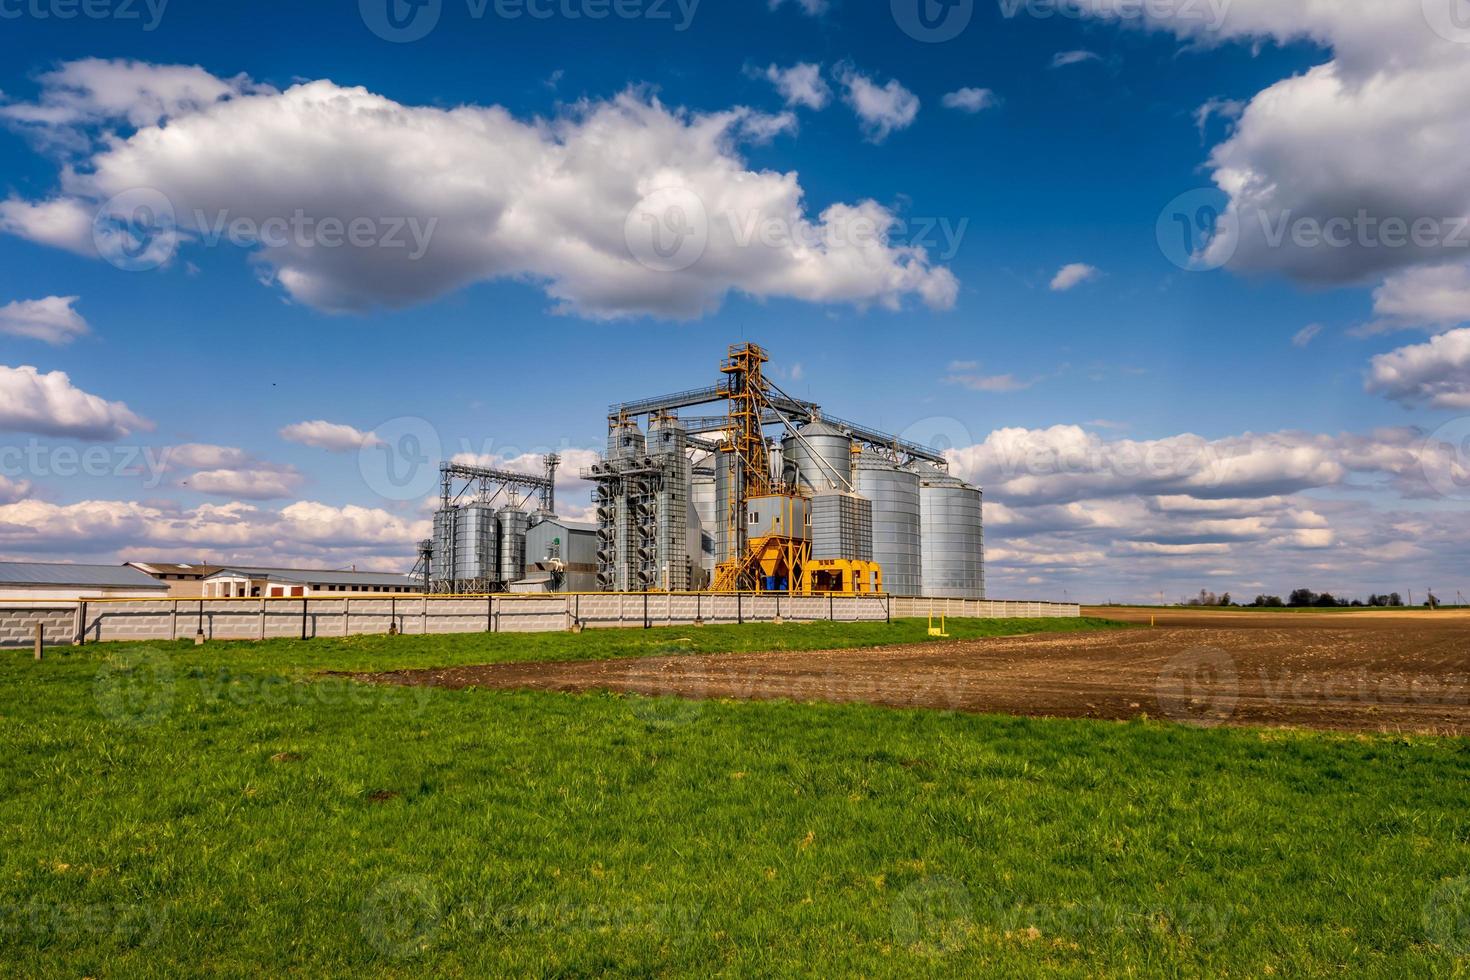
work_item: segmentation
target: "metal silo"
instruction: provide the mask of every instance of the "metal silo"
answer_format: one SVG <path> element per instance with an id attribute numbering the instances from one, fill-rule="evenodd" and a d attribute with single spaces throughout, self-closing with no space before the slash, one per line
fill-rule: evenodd
<path id="1" fill-rule="evenodd" d="M 922 589 L 924 597 L 985 599 L 983 523 L 983 507 L 981 491 L 931 466 L 921 465 L 917 468 L 921 486 Z"/>
<path id="2" fill-rule="evenodd" d="M 882 567 L 884 591 L 897 596 L 920 596 L 923 592 L 921 497 L 919 473 L 901 469 L 887 460 L 864 455 L 858 459 L 856 478 L 858 493 L 873 503 L 873 560 Z"/>
<path id="3" fill-rule="evenodd" d="M 716 560 L 715 538 L 718 528 L 716 518 L 717 510 L 716 477 L 713 469 L 701 468 L 693 471 L 692 482 L 691 503 L 698 517 L 701 533 L 700 564 L 712 578 Z"/>
<path id="4" fill-rule="evenodd" d="M 609 430 L 607 457 L 611 460 L 625 460 L 645 456 L 647 449 L 646 439 L 637 422 L 632 419 L 612 424 Z"/>
<path id="5" fill-rule="evenodd" d="M 715 555 L 717 564 L 722 564 L 732 559 L 743 543 L 730 540 L 730 529 L 732 493 L 743 481 L 744 464 L 737 453 L 726 451 L 716 453 L 715 484 L 716 505 L 714 525 Z M 743 514 L 736 518 L 736 527 L 743 530 L 744 524 Z"/>
<path id="6" fill-rule="evenodd" d="M 430 569 L 431 588 L 442 589 L 453 579 L 454 563 L 454 544 L 455 510 L 441 510 L 435 513 L 433 520 L 433 553 Z"/>
<path id="7" fill-rule="evenodd" d="M 461 592 L 481 587 L 497 577 L 497 536 L 498 522 L 495 512 L 491 507 L 476 504 L 455 511 L 455 524 L 453 556 L 454 562 L 454 578 Z"/>
<path id="8" fill-rule="evenodd" d="M 526 557 L 526 535 L 530 527 L 531 515 L 517 508 L 507 507 L 500 511 L 499 579 L 503 584 L 508 585 L 525 577 Z"/>
<path id="9" fill-rule="evenodd" d="M 849 489 L 852 479 L 852 439 L 850 435 L 817 419 L 805 425 L 796 434 L 786 437 L 783 446 L 783 458 L 787 469 L 795 468 L 799 485 L 815 493 L 845 492 Z"/>

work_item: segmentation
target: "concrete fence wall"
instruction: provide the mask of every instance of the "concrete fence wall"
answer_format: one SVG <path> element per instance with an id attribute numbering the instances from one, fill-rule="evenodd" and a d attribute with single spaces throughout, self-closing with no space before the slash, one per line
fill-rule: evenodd
<path id="1" fill-rule="evenodd" d="M 0 648 L 31 647 L 36 623 L 42 624 L 46 645 L 126 641 L 188 640 L 201 632 L 207 640 L 252 640 L 386 634 L 395 626 L 404 635 L 444 635 L 487 632 L 528 633 L 565 631 L 578 624 L 586 628 L 637 628 L 695 623 L 726 624 L 783 621 L 882 622 L 890 618 L 929 616 L 931 601 L 888 597 L 788 597 L 741 595 L 600 594 L 563 596 L 423 597 L 317 597 L 302 599 L 192 599 L 42 603 L 0 602 Z M 999 618 L 1080 616 L 1080 606 L 1041 603 L 979 602 L 972 600 L 933 600 L 935 616 Z"/>

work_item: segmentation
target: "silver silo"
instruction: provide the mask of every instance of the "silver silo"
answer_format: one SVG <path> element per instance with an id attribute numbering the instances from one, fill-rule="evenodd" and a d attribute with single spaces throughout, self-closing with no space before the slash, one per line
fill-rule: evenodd
<path id="1" fill-rule="evenodd" d="M 718 525 L 716 521 L 717 503 L 715 471 L 711 468 L 700 468 L 693 471 L 692 482 L 691 502 L 698 517 L 701 535 L 700 564 L 712 578 L 716 559 L 715 537 Z"/>
<path id="2" fill-rule="evenodd" d="M 609 431 L 607 456 L 611 460 L 624 460 L 645 456 L 647 449 L 646 439 L 637 422 L 633 420 L 625 420 L 611 425 Z"/>
<path id="3" fill-rule="evenodd" d="M 983 500 L 981 491 L 931 466 L 917 466 L 921 484 L 922 590 L 924 597 L 985 599 L 983 517 Z"/>
<path id="4" fill-rule="evenodd" d="M 730 561 L 742 544 L 739 540 L 731 542 L 729 538 L 732 491 L 743 482 L 743 460 L 734 452 L 722 451 L 716 454 L 715 483 L 716 503 L 714 525 L 715 555 L 717 565 Z M 736 519 L 736 526 L 741 530 L 744 526 L 743 519 Z"/>
<path id="5" fill-rule="evenodd" d="M 895 596 L 920 596 L 923 588 L 921 497 L 919 473 L 901 469 L 890 461 L 875 456 L 863 456 L 858 459 L 856 479 L 858 493 L 873 503 L 873 559 L 881 566 L 885 591 Z"/>
<path id="6" fill-rule="evenodd" d="M 440 510 L 435 513 L 433 521 L 433 554 L 430 568 L 431 588 L 441 588 L 453 578 L 454 564 L 454 546 L 455 510 Z"/>
<path id="7" fill-rule="evenodd" d="M 456 524 L 454 539 L 454 578 L 461 591 L 486 584 L 497 577 L 497 537 L 498 521 L 494 510 L 488 506 L 477 504 L 458 509 L 455 516 Z"/>
<path id="8" fill-rule="evenodd" d="M 526 536 L 531 524 L 531 514 L 514 507 L 506 507 L 500 511 L 500 542 L 498 578 L 506 585 L 525 578 L 526 554 Z"/>
<path id="9" fill-rule="evenodd" d="M 789 435 L 783 442 L 783 456 L 788 472 L 794 465 L 799 485 L 815 493 L 844 492 L 850 489 L 852 478 L 852 451 L 853 441 L 850 435 L 817 419 L 799 428 L 798 434 Z"/>

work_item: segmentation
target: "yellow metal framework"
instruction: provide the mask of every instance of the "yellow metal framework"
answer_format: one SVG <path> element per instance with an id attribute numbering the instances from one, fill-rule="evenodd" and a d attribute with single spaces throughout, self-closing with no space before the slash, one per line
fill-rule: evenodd
<path id="1" fill-rule="evenodd" d="M 715 592 L 780 592 L 798 595 L 874 595 L 883 593 L 881 566 L 871 561 L 811 560 L 811 531 L 809 518 L 805 507 L 797 507 L 810 494 L 798 488 L 774 485 L 764 427 L 768 412 L 772 410 L 770 386 L 763 377 L 763 366 L 770 361 L 766 352 L 756 344 L 733 345 L 721 369 L 728 399 L 728 434 L 720 452 L 731 457 L 725 467 L 727 511 L 721 517 L 732 557 L 717 567 L 712 587 Z M 749 502 L 762 499 L 782 501 L 771 527 L 756 528 L 749 526 Z"/>

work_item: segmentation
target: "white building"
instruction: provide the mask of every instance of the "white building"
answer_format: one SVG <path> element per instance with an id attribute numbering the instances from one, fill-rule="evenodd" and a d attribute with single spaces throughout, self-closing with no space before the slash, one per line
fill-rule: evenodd
<path id="1" fill-rule="evenodd" d="M 64 600 L 110 598 L 162 598 L 169 596 L 170 586 L 134 568 L 123 565 L 101 565 L 49 563 L 0 562 L 0 600 Z"/>
<path id="2" fill-rule="evenodd" d="M 203 597 L 208 598 L 273 598 L 338 597 L 349 594 L 371 594 L 378 595 L 419 593 L 422 584 L 403 574 L 311 569 L 264 568 L 240 566 L 225 566 L 203 580 Z"/>

